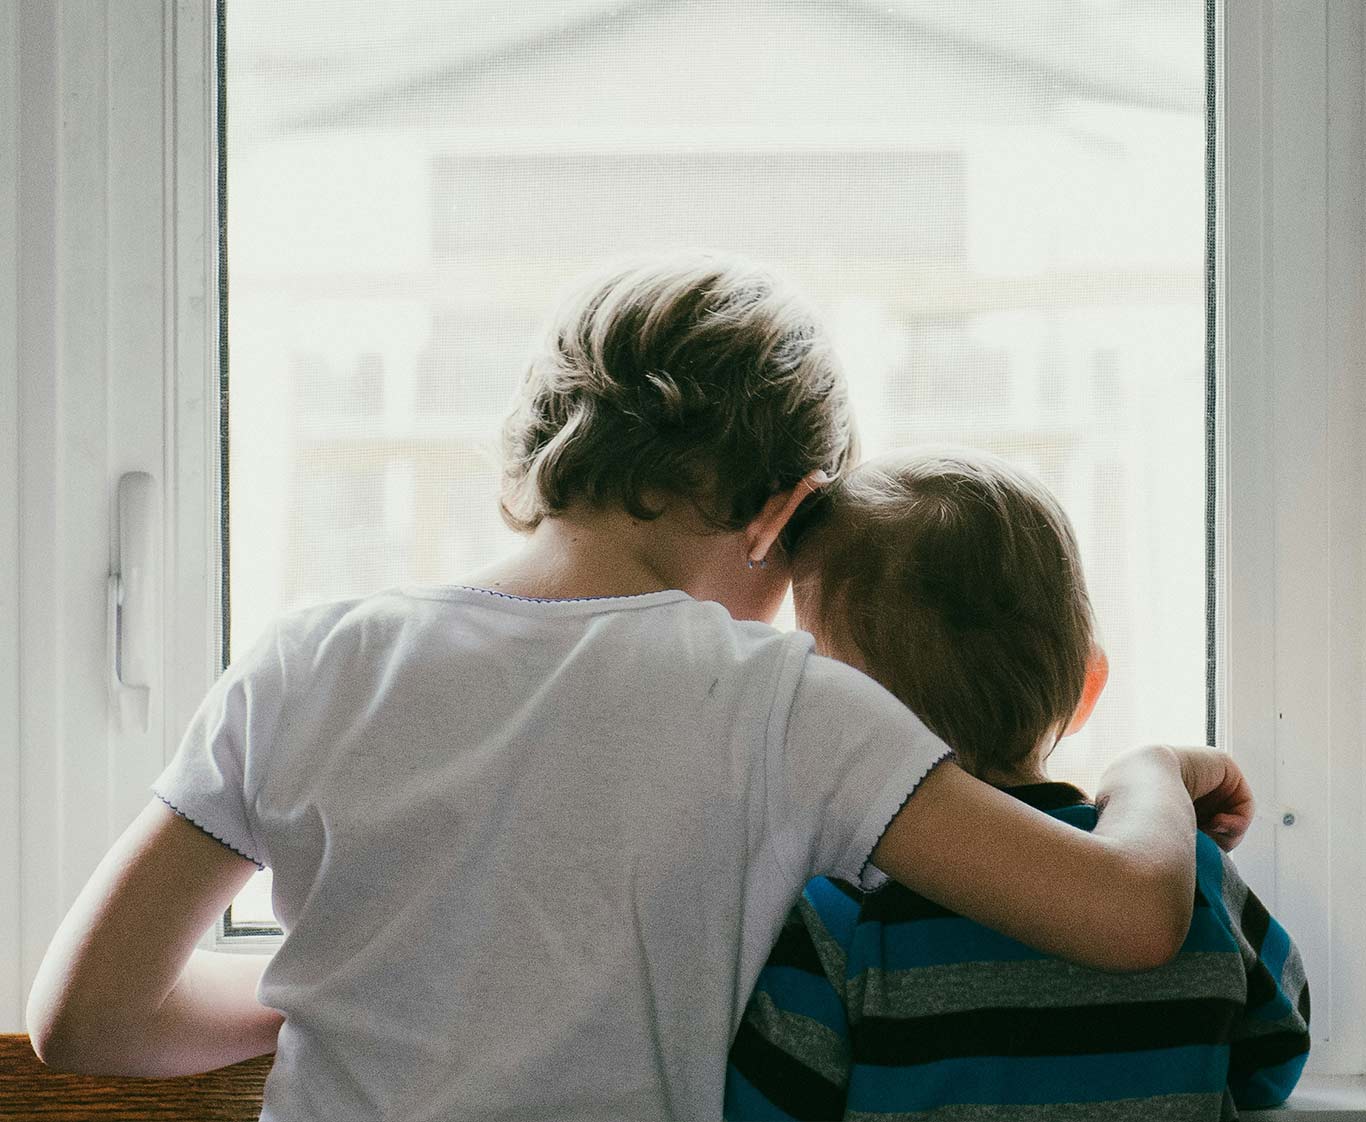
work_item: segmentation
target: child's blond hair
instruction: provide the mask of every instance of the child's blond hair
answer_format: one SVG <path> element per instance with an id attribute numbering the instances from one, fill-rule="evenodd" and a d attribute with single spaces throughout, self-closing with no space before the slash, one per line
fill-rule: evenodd
<path id="1" fill-rule="evenodd" d="M 1057 501 L 1039 481 L 996 456 L 964 449 L 938 449 L 918 454 L 896 454 L 863 464 L 826 491 L 811 510 L 797 550 L 794 581 L 800 614 L 826 650 L 859 654 L 867 672 L 894 693 L 952 748 L 969 772 L 1011 771 L 1050 734 L 1060 735 L 1081 700 L 1093 642 L 1093 618 L 1072 527 Z"/>
<path id="2" fill-rule="evenodd" d="M 772 273 L 752 263 L 726 255 L 694 252 L 614 267 L 579 290 L 559 312 L 542 349 L 533 359 L 503 433 L 504 460 L 501 505 L 506 522 L 522 531 L 577 504 L 620 507 L 640 519 L 656 518 L 670 495 L 689 498 L 712 527 L 737 530 L 757 515 L 766 500 L 818 468 L 837 476 L 850 458 L 853 436 L 845 384 L 826 337 L 809 307 Z"/>

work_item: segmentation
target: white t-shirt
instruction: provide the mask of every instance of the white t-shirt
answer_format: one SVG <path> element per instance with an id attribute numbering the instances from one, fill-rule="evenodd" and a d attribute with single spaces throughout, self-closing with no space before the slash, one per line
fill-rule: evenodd
<path id="1" fill-rule="evenodd" d="M 262 1116 L 266 1121 L 719 1118 L 727 1050 L 753 984 L 787 912 L 808 878 L 822 872 L 869 883 L 868 857 L 886 824 L 947 748 L 889 693 L 853 669 L 810 653 L 810 636 L 733 620 L 722 607 L 675 591 L 612 599 L 537 602 L 469 588 L 404 588 L 284 615 L 213 686 L 154 792 L 229 847 L 274 870 L 273 904 L 286 936 L 260 983 L 259 1000 L 285 1014 Z"/>

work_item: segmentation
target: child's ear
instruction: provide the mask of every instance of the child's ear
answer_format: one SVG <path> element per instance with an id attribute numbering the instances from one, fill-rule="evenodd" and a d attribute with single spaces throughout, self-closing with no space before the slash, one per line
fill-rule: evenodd
<path id="1" fill-rule="evenodd" d="M 772 495 L 761 510 L 745 529 L 749 559 L 757 563 L 765 559 L 784 528 L 802 501 L 831 481 L 829 477 L 823 470 L 817 469 L 804 476 L 793 488 Z"/>
<path id="2" fill-rule="evenodd" d="M 1093 645 L 1088 662 L 1082 697 L 1063 734 L 1065 736 L 1070 735 L 1080 730 L 1088 720 L 1108 680 L 1109 668 L 1108 659 L 1102 647 Z"/>

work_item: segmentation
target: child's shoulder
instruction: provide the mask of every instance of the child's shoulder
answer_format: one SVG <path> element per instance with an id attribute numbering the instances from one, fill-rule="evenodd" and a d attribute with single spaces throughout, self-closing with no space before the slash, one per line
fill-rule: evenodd
<path id="1" fill-rule="evenodd" d="M 258 643 L 275 645 L 281 656 L 296 655 L 316 648 L 338 633 L 362 628 L 374 621 L 397 615 L 402 612 L 393 589 L 361 596 L 328 599 L 290 607 L 276 614 L 262 631 Z"/>
<path id="2" fill-rule="evenodd" d="M 557 630 L 563 624 L 591 626 L 594 636 L 616 646 L 634 664 L 657 657 L 681 672 L 689 664 L 804 663 L 813 641 L 805 632 L 785 631 L 762 622 L 736 620 L 718 603 L 697 600 L 681 592 L 614 598 L 538 601 L 477 588 L 415 585 L 392 587 L 363 596 L 331 599 L 290 609 L 278 614 L 266 630 L 284 651 L 302 655 L 326 645 L 335 652 L 360 644 L 377 649 L 389 643 L 413 641 L 424 632 L 449 632 L 452 618 L 467 614 L 478 616 L 479 628 L 463 632 L 466 642 L 476 633 L 489 648 L 497 647 L 505 634 L 533 632 L 542 624 Z"/>
<path id="3" fill-rule="evenodd" d="M 857 927 L 867 925 L 901 925 L 936 919 L 957 918 L 957 914 L 908 888 L 890 880 L 872 890 L 864 890 L 842 879 L 822 876 L 808 881 L 798 908 L 817 920 L 824 929 L 847 946 L 852 943 Z"/>
<path id="4" fill-rule="evenodd" d="M 1212 838 L 1202 832 L 1196 832 L 1196 906 L 1202 913 L 1207 912 L 1223 927 L 1232 929 L 1242 924 L 1245 910 L 1261 910 L 1261 905 L 1249 888 L 1230 855 L 1221 850 Z"/>

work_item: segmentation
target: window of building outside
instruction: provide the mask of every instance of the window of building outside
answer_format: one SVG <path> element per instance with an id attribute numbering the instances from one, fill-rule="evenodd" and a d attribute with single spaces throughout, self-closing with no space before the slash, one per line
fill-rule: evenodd
<path id="1" fill-rule="evenodd" d="M 229 387 L 225 611 L 231 650 L 242 650 L 279 611 L 404 583 L 454 583 L 514 545 L 496 510 L 496 431 L 538 329 L 568 281 L 609 258 L 681 245 L 715 247 L 757 256 L 793 276 L 823 311 L 848 373 L 866 453 L 945 440 L 989 449 L 1035 471 L 1060 498 L 1075 525 L 1112 677 L 1090 725 L 1056 750 L 1052 774 L 1090 788 L 1112 756 L 1143 741 L 1205 742 L 1207 725 L 1206 604 L 1205 32 L 1202 6 L 1185 0 L 999 0 L 991 5 L 848 0 L 637 0 L 317 2 L 313 0 L 228 0 L 225 11 Z M 233 905 L 230 931 L 272 924 L 265 873 Z"/>

